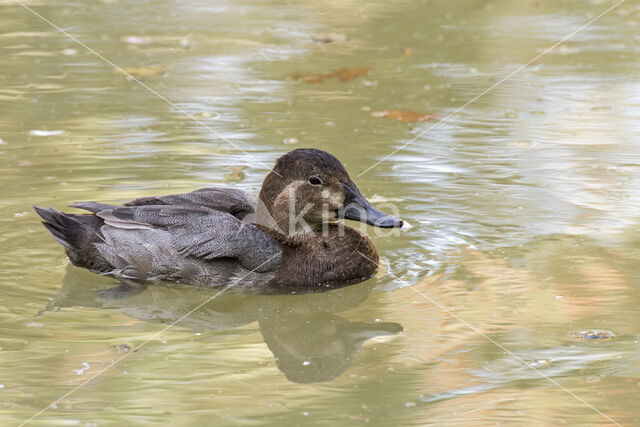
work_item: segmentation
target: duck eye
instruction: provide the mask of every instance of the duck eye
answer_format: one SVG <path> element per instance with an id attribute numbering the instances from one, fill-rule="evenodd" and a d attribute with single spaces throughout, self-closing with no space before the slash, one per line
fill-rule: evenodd
<path id="1" fill-rule="evenodd" d="M 310 177 L 309 177 L 308 181 L 311 185 L 318 186 L 323 184 L 322 180 L 316 176 L 312 176 Z"/>

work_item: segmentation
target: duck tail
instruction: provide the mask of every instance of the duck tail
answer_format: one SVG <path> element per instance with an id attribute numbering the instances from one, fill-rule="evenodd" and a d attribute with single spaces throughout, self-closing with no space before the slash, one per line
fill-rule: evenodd
<path id="1" fill-rule="evenodd" d="M 102 240 L 102 236 L 99 231 L 103 223 L 102 219 L 95 215 L 91 214 L 70 214 L 59 211 L 53 208 L 46 209 L 34 205 L 35 212 L 43 219 L 42 223 L 57 242 L 64 246 L 66 252 L 69 258 L 74 265 L 90 269 L 90 270 L 100 272 L 107 271 L 112 268 L 106 260 L 96 251 L 95 244 Z"/>
<path id="2" fill-rule="evenodd" d="M 66 214 L 53 208 L 46 209 L 34 205 L 35 212 L 43 219 L 42 223 L 47 229 L 55 240 L 64 246 L 67 250 L 76 250 L 78 241 L 83 231 L 83 223 L 75 218 L 75 215 Z"/>

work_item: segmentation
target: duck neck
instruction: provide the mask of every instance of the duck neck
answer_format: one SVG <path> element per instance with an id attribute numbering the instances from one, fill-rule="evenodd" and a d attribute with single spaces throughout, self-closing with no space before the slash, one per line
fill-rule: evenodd
<path id="1" fill-rule="evenodd" d="M 255 225 L 264 232 L 270 235 L 283 244 L 288 246 L 295 247 L 303 246 L 311 239 L 317 236 L 321 231 L 321 225 L 318 230 L 304 226 L 300 226 L 296 224 L 289 224 L 288 218 L 284 221 L 278 221 L 274 215 L 266 209 L 258 209 L 256 213 L 256 220 Z"/>
<path id="2" fill-rule="evenodd" d="M 264 183 L 258 199 L 255 217 L 256 219 L 255 224 L 260 228 L 282 243 L 291 246 L 298 246 L 302 245 L 310 239 L 322 232 L 323 228 L 322 224 L 309 223 L 307 219 L 297 213 L 305 211 L 298 208 L 295 203 L 291 203 L 290 194 L 296 192 L 296 184 L 292 184 L 286 187 L 284 191 L 276 192 L 267 190 L 272 186 L 268 183 L 277 178 L 269 174 Z"/>

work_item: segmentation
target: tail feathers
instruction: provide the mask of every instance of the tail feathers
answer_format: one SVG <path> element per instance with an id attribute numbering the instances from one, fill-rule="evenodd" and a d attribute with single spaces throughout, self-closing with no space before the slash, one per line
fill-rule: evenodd
<path id="1" fill-rule="evenodd" d="M 35 206 L 33 206 L 38 215 L 43 219 L 42 223 L 48 230 L 54 239 L 68 249 L 77 249 L 75 239 L 79 234 L 83 228 L 83 224 L 72 216 L 64 213 L 53 208 L 46 209 Z"/>

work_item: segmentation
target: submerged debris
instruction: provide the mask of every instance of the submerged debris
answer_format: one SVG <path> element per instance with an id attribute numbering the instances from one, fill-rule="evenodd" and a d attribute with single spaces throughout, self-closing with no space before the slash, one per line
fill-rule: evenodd
<path id="1" fill-rule="evenodd" d="M 130 346 L 127 344 L 118 344 L 114 346 L 116 350 L 117 351 L 121 353 L 128 353 L 132 350 Z"/>
<path id="2" fill-rule="evenodd" d="M 349 82 L 358 77 L 368 75 L 372 68 L 362 67 L 360 68 L 345 68 L 319 73 L 291 73 L 291 78 L 309 83 L 320 83 L 327 79 L 336 78 L 344 83 Z"/>
<path id="3" fill-rule="evenodd" d="M 244 165 L 237 165 L 235 166 L 231 166 L 229 167 L 229 171 L 225 176 L 225 180 L 228 181 L 242 181 L 246 176 L 244 172 L 243 171 L 248 167 Z"/>
<path id="4" fill-rule="evenodd" d="M 385 118 L 398 121 L 409 122 L 416 122 L 432 120 L 438 120 L 441 118 L 435 114 L 421 113 L 402 110 L 384 110 L 382 111 L 377 111 L 372 113 L 372 116 Z"/>
<path id="5" fill-rule="evenodd" d="M 347 36 L 343 34 L 335 33 L 328 33 L 324 34 L 315 34 L 311 36 L 312 40 L 317 43 L 324 44 L 340 42 L 344 42 L 347 40 Z"/>
<path id="6" fill-rule="evenodd" d="M 610 331 L 598 329 L 591 329 L 587 330 L 577 331 L 573 333 L 574 337 L 583 339 L 588 340 L 594 340 L 611 339 L 617 337 L 614 333 Z"/>

